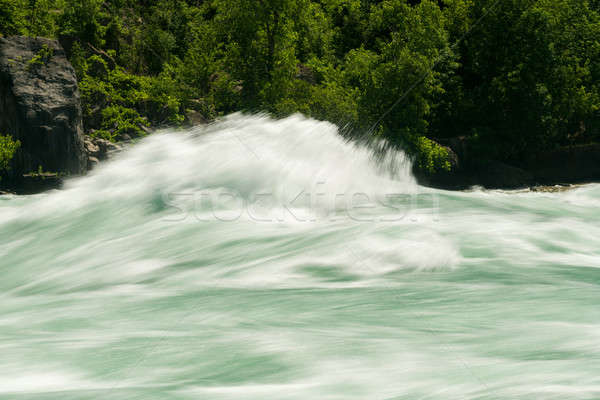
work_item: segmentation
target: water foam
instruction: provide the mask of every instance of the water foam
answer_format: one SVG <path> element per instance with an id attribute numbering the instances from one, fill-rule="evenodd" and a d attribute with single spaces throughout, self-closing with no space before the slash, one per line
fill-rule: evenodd
<path id="1" fill-rule="evenodd" d="M 240 398 L 416 399 L 549 398 L 598 398 L 598 283 L 600 236 L 598 205 L 600 186 L 590 185 L 568 193 L 443 192 L 418 187 L 410 175 L 410 164 L 402 152 L 390 152 L 381 160 L 366 148 L 346 142 L 330 124 L 295 116 L 278 121 L 262 116 L 234 115 L 210 126 L 184 131 L 166 130 L 146 138 L 85 177 L 70 181 L 64 190 L 33 196 L 0 198 L 0 333 L 6 379 L 0 379 L 0 396 L 59 398 Z M 217 196 L 212 206 L 189 198 L 195 192 Z M 356 200 L 355 209 L 330 200 L 337 195 Z M 288 204 L 299 193 L 319 195 Z"/>

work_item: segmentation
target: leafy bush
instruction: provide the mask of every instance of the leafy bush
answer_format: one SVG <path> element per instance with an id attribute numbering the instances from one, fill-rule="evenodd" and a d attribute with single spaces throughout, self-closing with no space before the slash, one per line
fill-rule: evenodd
<path id="1" fill-rule="evenodd" d="M 136 137 L 145 135 L 144 127 L 151 125 L 177 124 L 184 121 L 180 111 L 182 105 L 177 92 L 176 81 L 166 72 L 156 77 L 139 76 L 128 73 L 120 67 L 110 69 L 106 61 L 96 54 L 84 60 L 78 67 L 81 76 L 79 85 L 82 97 L 82 105 L 84 113 L 84 123 L 87 129 L 95 129 L 94 135 L 111 140 L 119 140 L 126 134 L 131 137 Z"/>
<path id="2" fill-rule="evenodd" d="M 142 117 L 133 109 L 124 107 L 120 105 L 112 105 L 105 108 L 101 111 L 102 118 L 101 129 L 93 131 L 92 136 L 106 139 L 111 141 L 115 141 L 121 138 L 126 134 L 132 137 L 143 136 L 145 133 L 142 127 L 149 125 L 147 120 Z"/>
<path id="3" fill-rule="evenodd" d="M 18 140 L 14 141 L 11 136 L 0 135 L 0 175 L 5 172 L 9 170 L 10 166 L 10 162 L 16 152 L 19 148 L 21 144 Z"/>
<path id="4" fill-rule="evenodd" d="M 448 150 L 429 139 L 422 136 L 416 138 L 414 143 L 415 149 L 414 153 L 417 154 L 416 160 L 417 166 L 420 169 L 431 173 L 439 171 L 449 171 L 451 167 Z"/>

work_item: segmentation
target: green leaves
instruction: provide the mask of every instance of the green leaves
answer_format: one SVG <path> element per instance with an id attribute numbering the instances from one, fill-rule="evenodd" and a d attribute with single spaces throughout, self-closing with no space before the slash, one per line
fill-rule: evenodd
<path id="1" fill-rule="evenodd" d="M 139 76 L 128 73 L 120 67 L 109 69 L 106 61 L 95 55 L 86 59 L 81 69 L 82 73 L 79 84 L 82 97 L 82 103 L 86 128 L 96 130 L 95 135 L 111 140 L 120 140 L 126 133 L 130 138 L 146 135 L 145 127 L 151 125 L 178 124 L 183 121 L 183 117 L 180 113 L 181 105 L 181 100 L 176 80 L 172 77 L 173 72 L 169 67 L 157 77 Z"/>
<path id="2" fill-rule="evenodd" d="M 106 18 L 106 13 L 102 10 L 103 0 L 65 0 L 65 4 L 62 8 L 62 12 L 58 18 L 59 32 L 60 36 L 69 36 L 75 38 L 83 43 L 89 43 L 95 46 L 100 46 L 104 44 L 102 38 L 107 28 L 101 22 L 102 18 Z"/>
<path id="3" fill-rule="evenodd" d="M 27 62 L 27 69 L 32 70 L 37 68 L 48 63 L 48 62 L 54 54 L 54 50 L 46 45 L 43 45 L 41 49 L 29 60 Z"/>
<path id="4" fill-rule="evenodd" d="M 598 116 L 594 114 L 598 104 L 598 69 L 594 66 L 600 63 L 598 40 L 600 36 L 599 15 L 587 8 L 586 2 L 578 0 L 540 1 L 510 0 L 499 3 L 496 10 L 487 15 L 468 40 L 463 53 L 464 65 L 465 94 L 476 107 L 471 113 L 471 124 L 480 126 L 486 134 L 479 137 L 491 150 L 489 155 L 506 159 L 519 159 L 529 153 L 556 146 L 592 140 L 591 131 L 585 127 L 593 125 Z M 487 2 L 483 2 L 472 8 L 472 18 L 477 18 Z"/>
<path id="5" fill-rule="evenodd" d="M 468 136 L 479 157 L 516 162 L 527 154 L 560 145 L 600 141 L 600 12 L 597 0 L 410 0 L 212 0 L 206 1 L 172 0 L 0 0 L 0 34 L 39 34 L 61 36 L 80 81 L 86 127 L 112 140 L 145 134 L 145 125 L 180 124 L 189 110 L 202 115 L 206 120 L 237 110 L 268 111 L 279 117 L 296 112 L 337 123 L 358 135 L 383 138 L 413 154 L 419 167 L 428 171 L 447 169 L 447 153 L 429 138 Z"/>
<path id="6" fill-rule="evenodd" d="M 289 94 L 292 80 L 296 72 L 296 46 L 298 35 L 294 28 L 302 6 L 306 1 L 278 0 L 223 0 L 218 2 L 218 12 L 215 25 L 218 36 L 223 38 L 225 43 L 223 50 L 223 64 L 225 71 L 241 83 L 242 107 L 253 110 L 269 109 L 283 97 Z"/>
<path id="7" fill-rule="evenodd" d="M 0 175 L 5 172 L 10 168 L 10 162 L 18 149 L 21 145 L 19 141 L 14 141 L 11 136 L 0 135 Z"/>
<path id="8" fill-rule="evenodd" d="M 18 1 L 12 0 L 0 0 L 0 35 L 8 36 L 11 35 L 22 34 L 26 32 L 27 28 L 26 22 L 27 22 L 25 14 L 26 8 L 23 0 Z"/>

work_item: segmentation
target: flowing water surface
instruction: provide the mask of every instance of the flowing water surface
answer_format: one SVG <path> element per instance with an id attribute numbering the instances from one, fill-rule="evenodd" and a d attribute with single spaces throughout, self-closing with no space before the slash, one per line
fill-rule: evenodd
<path id="1" fill-rule="evenodd" d="M 418 187 L 402 152 L 389 152 L 382 156 L 343 140 L 332 125 L 295 116 L 277 121 L 259 116 L 233 115 L 211 126 L 184 131 L 162 131 L 141 141 L 85 177 L 69 181 L 65 189 L 33 196 L 0 196 L 0 399 L 596 399 L 600 399 L 600 185 L 588 185 L 563 193 L 482 191 L 450 192 Z"/>

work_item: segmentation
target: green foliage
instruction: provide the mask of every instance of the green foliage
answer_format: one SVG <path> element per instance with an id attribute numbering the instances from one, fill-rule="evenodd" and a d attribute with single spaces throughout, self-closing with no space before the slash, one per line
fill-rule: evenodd
<path id="1" fill-rule="evenodd" d="M 64 0 L 28 0 L 27 15 L 29 23 L 28 26 L 28 34 L 34 36 L 50 36 L 54 34 L 57 28 L 56 25 L 56 21 L 55 10 L 64 6 Z"/>
<path id="2" fill-rule="evenodd" d="M 181 106 L 176 83 L 167 71 L 156 77 L 140 76 L 128 73 L 120 67 L 110 69 L 106 61 L 96 54 L 80 61 L 76 68 L 81 74 L 79 85 L 82 97 L 82 105 L 84 113 L 84 124 L 89 129 L 96 129 L 94 135 L 111 140 L 119 140 L 126 134 L 130 137 L 137 137 L 145 135 L 144 128 L 151 124 L 155 125 L 174 124 L 181 123 L 184 118 L 179 113 Z"/>
<path id="3" fill-rule="evenodd" d="M 52 36 L 56 33 L 56 10 L 64 6 L 64 0 L 0 0 L 0 35 L 8 36 L 13 35 Z"/>
<path id="4" fill-rule="evenodd" d="M 201 113 L 206 120 L 237 110 L 267 111 L 277 116 L 300 112 L 315 118 L 332 121 L 354 135 L 382 138 L 411 152 L 419 168 L 430 171 L 449 169 L 447 151 L 428 138 L 467 136 L 480 157 L 512 162 L 536 151 L 562 145 L 600 141 L 600 8 L 598 0 L 271 0 L 143 0 L 0 0 L 0 33 L 59 36 L 79 77 L 86 129 L 111 140 L 144 135 L 146 125 L 182 124 L 186 111 Z M 35 56 L 32 65 L 44 60 Z"/>
<path id="5" fill-rule="evenodd" d="M 141 127 L 148 125 L 148 121 L 143 118 L 133 109 L 124 107 L 120 105 L 112 105 L 105 108 L 101 111 L 102 121 L 101 129 L 94 131 L 92 135 L 94 137 L 100 137 L 112 141 L 114 141 L 120 138 L 125 134 L 132 136 L 140 136 L 144 134 L 144 132 Z"/>
<path id="6" fill-rule="evenodd" d="M 429 139 L 422 136 L 416 138 L 414 143 L 415 149 L 414 153 L 417 154 L 416 162 L 418 167 L 422 170 L 427 171 L 432 173 L 440 170 L 447 171 L 451 170 L 451 163 L 450 165 L 448 150 Z"/>
<path id="7" fill-rule="evenodd" d="M 0 175 L 4 172 L 8 171 L 10 167 L 10 162 L 14 155 L 21 145 L 19 141 L 14 141 L 11 136 L 6 135 L 0 135 Z"/>
<path id="8" fill-rule="evenodd" d="M 13 0 L 0 0 L 0 36 L 2 35 L 6 36 L 13 35 L 22 34 L 26 32 L 26 23 L 25 10 L 20 2 Z"/>
<path id="9" fill-rule="evenodd" d="M 283 97 L 289 94 L 291 82 L 295 74 L 297 61 L 295 50 L 297 34 L 294 30 L 294 18 L 306 1 L 282 0 L 224 0 L 218 2 L 218 13 L 215 19 L 216 34 L 225 44 L 223 51 L 223 67 L 236 80 L 241 81 L 241 91 L 242 107 L 249 109 L 269 109 Z"/>
<path id="10" fill-rule="evenodd" d="M 470 36 L 464 47 L 464 64 L 465 98 L 469 100 L 457 112 L 470 117 L 466 123 L 480 132 L 479 139 L 486 148 L 488 156 L 502 158 L 520 158 L 526 153 L 554 146 L 593 140 L 594 124 L 597 131 L 599 100 L 599 70 L 597 66 L 600 59 L 600 20 L 598 14 L 587 8 L 587 2 L 578 0 L 540 1 L 511 0 L 500 2 L 495 10 L 485 17 L 486 23 L 479 26 L 476 34 Z M 484 14 L 492 2 L 484 0 L 471 8 L 471 18 L 475 19 Z"/>
<path id="11" fill-rule="evenodd" d="M 27 69 L 34 69 L 40 66 L 46 65 L 54 54 L 54 50 L 46 45 L 43 45 L 42 47 L 31 59 L 27 61 Z"/>
<path id="12" fill-rule="evenodd" d="M 93 45 L 102 45 L 102 36 L 107 29 L 99 22 L 103 16 L 101 8 L 103 4 L 103 0 L 66 0 L 66 3 L 62 10 L 62 12 L 58 18 L 58 22 L 60 27 L 59 34 L 62 36 L 69 36 L 78 38 L 82 43 L 89 43 Z"/>

